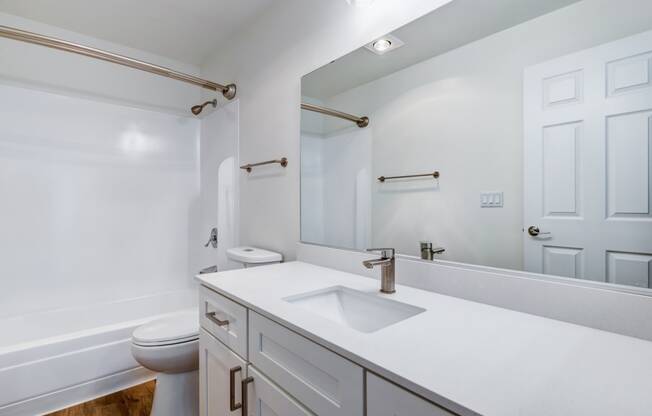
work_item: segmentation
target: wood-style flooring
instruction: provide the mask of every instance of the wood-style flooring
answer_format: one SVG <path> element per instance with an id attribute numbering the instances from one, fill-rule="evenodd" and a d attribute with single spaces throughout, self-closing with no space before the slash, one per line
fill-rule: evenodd
<path id="1" fill-rule="evenodd" d="M 155 385 L 155 381 L 151 381 L 146 383 L 84 403 L 62 410 L 52 413 L 46 416 L 149 416 L 151 409 Z"/>

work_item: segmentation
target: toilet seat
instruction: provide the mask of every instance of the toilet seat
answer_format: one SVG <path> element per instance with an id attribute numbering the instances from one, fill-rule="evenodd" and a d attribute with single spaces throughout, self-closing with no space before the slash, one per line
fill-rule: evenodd
<path id="1" fill-rule="evenodd" d="M 132 340 L 133 344 L 143 347 L 160 347 L 189 342 L 198 340 L 199 336 L 199 326 L 198 313 L 195 311 L 188 311 L 179 313 L 169 317 L 159 319 L 145 324 L 137 328 L 133 333 Z"/>

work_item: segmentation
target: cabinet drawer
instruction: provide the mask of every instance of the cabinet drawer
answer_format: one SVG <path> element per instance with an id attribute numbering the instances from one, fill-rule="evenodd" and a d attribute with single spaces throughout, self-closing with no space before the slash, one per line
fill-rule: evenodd
<path id="1" fill-rule="evenodd" d="M 249 340 L 250 362 L 258 369 L 305 406 L 318 415 L 339 416 L 361 416 L 363 412 L 363 369 L 347 360 L 295 333 L 250 310 L 249 321 Z"/>
<path id="2" fill-rule="evenodd" d="M 367 416 L 455 416 L 455 415 L 389 382 L 384 380 L 374 374 L 367 372 Z"/>
<path id="3" fill-rule="evenodd" d="M 200 325 L 208 332 L 242 357 L 247 358 L 247 309 L 225 297 L 201 285 L 199 295 Z"/>
<path id="4" fill-rule="evenodd" d="M 280 389 L 272 382 L 254 368 L 250 366 L 247 374 L 254 379 L 247 387 L 248 408 L 246 416 L 272 416 L 276 415 L 287 416 L 310 416 L 314 415 Z"/>

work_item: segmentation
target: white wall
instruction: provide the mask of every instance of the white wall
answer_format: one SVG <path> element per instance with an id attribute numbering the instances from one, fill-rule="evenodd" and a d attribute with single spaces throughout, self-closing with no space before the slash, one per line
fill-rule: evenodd
<path id="1" fill-rule="evenodd" d="M 198 87 L 105 62 L 7 39 L 0 39 L 0 258 L 0 318 L 34 311 L 122 299 L 189 287 L 199 264 L 198 249 L 204 236 L 198 234 L 199 200 L 199 123 L 187 110 L 202 98 Z M 0 14 L 0 24 L 71 40 L 190 73 L 198 73 L 197 68 L 157 56 L 6 14 Z"/>
<path id="2" fill-rule="evenodd" d="M 234 79 L 239 88 L 241 164 L 285 156 L 290 160 L 287 169 L 276 167 L 276 174 L 263 177 L 241 173 L 241 238 L 243 243 L 281 251 L 289 261 L 295 257 L 295 244 L 300 238 L 299 225 L 300 109 L 300 80 L 301 76 L 364 44 L 373 38 L 386 33 L 436 8 L 449 0 L 412 0 L 409 5 L 393 0 L 376 0 L 370 8 L 350 7 L 345 0 L 285 0 L 216 49 L 215 55 L 202 66 L 202 76 L 216 79 Z"/>
<path id="3" fill-rule="evenodd" d="M 373 132 L 373 177 L 427 172 L 436 169 L 442 173 L 439 181 L 423 180 L 406 183 L 375 183 L 373 197 L 373 246 L 395 246 L 400 253 L 419 255 L 419 240 L 430 240 L 448 250 L 440 258 L 463 262 L 515 269 L 522 269 L 523 186 L 522 145 L 522 84 L 524 67 L 652 28 L 652 2 L 641 0 L 611 1 L 591 0 L 575 4 L 405 69 L 376 81 L 361 86 L 326 100 L 325 105 L 334 108 L 347 108 L 356 113 L 370 115 Z M 503 191 L 505 199 L 504 208 L 480 208 L 481 191 Z"/>

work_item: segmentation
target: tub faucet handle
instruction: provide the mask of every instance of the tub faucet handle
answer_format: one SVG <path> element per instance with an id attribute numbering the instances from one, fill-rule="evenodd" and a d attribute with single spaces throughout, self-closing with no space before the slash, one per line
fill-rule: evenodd
<path id="1" fill-rule="evenodd" d="M 212 227 L 210 234 L 209 239 L 205 245 L 203 246 L 208 248 L 209 244 L 214 248 L 217 248 L 218 244 L 218 231 L 216 227 L 214 227 L 213 229 Z"/>

